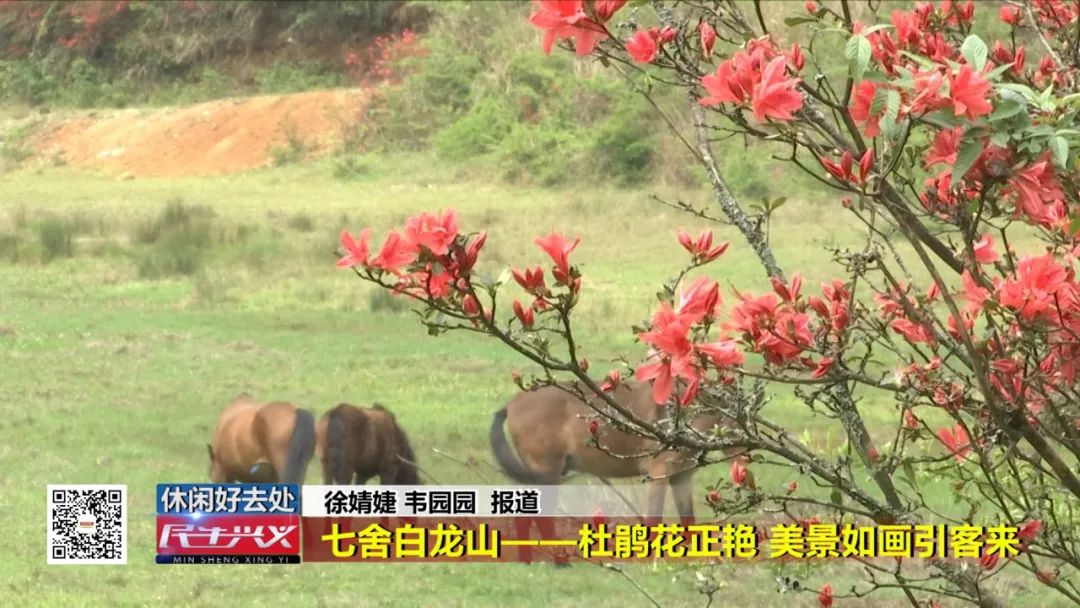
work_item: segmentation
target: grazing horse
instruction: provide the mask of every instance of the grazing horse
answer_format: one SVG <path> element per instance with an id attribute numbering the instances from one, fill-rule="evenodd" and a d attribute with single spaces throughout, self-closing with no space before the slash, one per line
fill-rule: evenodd
<path id="1" fill-rule="evenodd" d="M 322 464 L 324 485 L 364 485 L 373 477 L 378 476 L 382 485 L 422 485 L 418 475 L 415 455 L 407 437 L 391 412 L 378 403 L 369 408 L 362 408 L 346 403 L 340 403 L 321 417 L 316 427 L 317 449 Z"/>
<path id="2" fill-rule="evenodd" d="M 677 510 L 684 521 L 693 519 L 692 478 L 699 453 L 688 450 L 658 451 L 659 442 L 600 425 L 597 439 L 600 449 L 591 443 L 587 419 L 598 414 L 587 403 L 561 387 L 546 386 L 536 390 L 521 392 L 495 413 L 490 432 L 490 442 L 496 459 L 505 473 L 519 483 L 558 486 L 563 476 L 572 470 L 604 478 L 624 478 L 645 475 L 649 477 L 648 504 L 650 517 L 659 517 L 663 512 L 667 486 L 671 486 Z M 651 385 L 634 381 L 625 381 L 610 395 L 614 400 L 643 420 L 656 423 L 667 409 L 654 403 Z M 703 415 L 691 422 L 694 428 L 707 432 L 721 421 L 718 415 Z M 503 427 L 505 422 L 517 452 L 509 445 Z M 601 409 L 609 408 L 597 397 L 593 402 Z M 591 390 L 578 383 L 582 394 L 589 395 Z"/>
<path id="3" fill-rule="evenodd" d="M 244 394 L 234 399 L 222 412 L 212 438 L 212 443 L 207 445 L 210 458 L 209 476 L 213 483 L 237 482 L 248 483 L 285 483 L 302 484 L 315 447 L 314 418 L 310 411 L 299 408 L 288 402 L 258 402 Z"/>

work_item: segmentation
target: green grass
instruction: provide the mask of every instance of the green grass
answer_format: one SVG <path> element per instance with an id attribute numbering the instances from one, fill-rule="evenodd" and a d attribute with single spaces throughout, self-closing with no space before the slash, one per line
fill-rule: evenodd
<path id="1" fill-rule="evenodd" d="M 492 468 L 486 436 L 492 412 L 514 393 L 510 370 L 533 371 L 524 360 L 479 335 L 428 336 L 409 311 L 387 306 L 368 285 L 333 266 L 339 230 L 372 227 L 375 242 L 415 211 L 458 208 L 463 229 L 490 231 L 481 266 L 496 275 L 502 267 L 547 264 L 531 239 L 554 229 L 584 239 L 573 256 L 586 277 L 577 331 L 598 374 L 620 353 L 636 361 L 644 352 L 632 342 L 630 325 L 648 317 L 655 308 L 655 291 L 684 261 L 673 234 L 679 226 L 695 231 L 705 224 L 647 200 L 651 190 L 525 190 L 467 179 L 422 157 L 382 158 L 355 180 L 337 180 L 330 160 L 219 178 L 116 180 L 66 168 L 10 172 L 0 195 L 0 242 L 16 241 L 18 257 L 0 257 L 0 516 L 7 532 L 0 564 L 0 595 L 16 606 L 283 605 L 354 606 L 646 606 L 647 600 L 618 574 L 586 565 L 560 570 L 543 565 L 306 565 L 271 569 L 157 566 L 153 562 L 154 484 L 207 479 L 206 444 L 221 407 L 241 390 L 263 398 L 291 400 L 320 414 L 340 400 L 364 405 L 377 400 L 393 410 L 414 442 L 422 469 L 440 484 L 467 484 L 502 478 Z M 45 564 L 42 504 L 47 483 L 128 483 L 130 565 L 123 567 L 50 567 Z M 825 246 L 858 245 L 858 238 L 837 210 L 800 203 L 796 192 L 774 221 L 774 247 L 782 265 L 804 271 L 808 290 L 838 271 L 828 264 Z M 151 228 L 172 200 L 213 209 L 213 218 L 190 229 L 200 231 L 197 266 L 190 272 L 143 272 L 148 259 L 169 255 L 176 243 Z M 813 594 L 778 595 L 773 566 L 726 565 L 715 570 L 725 587 L 716 598 L 726 605 L 816 605 Z M 692 573 L 661 564 L 624 568 L 663 606 L 705 605 Z M 759 292 L 769 286 L 751 253 L 730 227 L 717 230 L 734 244 L 708 272 L 723 284 Z M 837 425 L 810 414 L 783 391 L 769 407 L 797 433 L 808 432 L 817 446 L 835 450 L 841 442 Z M 852 565 L 830 564 L 808 572 L 808 566 L 788 566 L 784 573 L 816 589 L 827 580 L 840 592 L 860 576 Z M 54 256 L 34 237 L 35 222 L 71 217 L 72 256 Z M 893 406 L 870 399 L 863 410 L 882 443 L 899 416 Z M 1005 577 L 992 584 L 1007 597 L 1022 592 L 1036 605 L 1054 605 L 1034 584 Z M 728 473 L 719 465 L 695 478 L 699 515 L 704 486 Z M 759 483 L 778 487 L 792 477 L 785 470 L 755 470 Z M 708 194 L 680 192 L 680 199 L 705 202 Z M 883 596 L 874 605 L 904 605 L 894 596 Z M 940 484 L 931 491 L 948 500 Z"/>

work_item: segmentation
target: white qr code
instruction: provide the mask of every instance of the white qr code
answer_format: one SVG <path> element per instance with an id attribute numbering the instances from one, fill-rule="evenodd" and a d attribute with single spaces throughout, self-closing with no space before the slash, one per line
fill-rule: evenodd
<path id="1" fill-rule="evenodd" d="M 127 564 L 127 487 L 123 485 L 47 485 L 47 563 L 60 565 L 69 564 Z"/>

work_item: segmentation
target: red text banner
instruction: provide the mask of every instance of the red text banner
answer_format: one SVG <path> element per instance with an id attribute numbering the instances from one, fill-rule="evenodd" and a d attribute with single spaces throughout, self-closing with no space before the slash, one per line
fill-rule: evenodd
<path id="1" fill-rule="evenodd" d="M 666 561 L 695 561 L 812 560 L 849 558 L 976 559 L 988 554 L 1011 559 L 1023 548 L 1013 526 L 880 525 L 868 526 L 822 523 L 759 525 L 706 522 L 665 522 L 635 518 L 595 517 L 304 517 L 303 522 L 304 562 L 451 562 L 480 563 L 589 560 L 601 562 Z"/>

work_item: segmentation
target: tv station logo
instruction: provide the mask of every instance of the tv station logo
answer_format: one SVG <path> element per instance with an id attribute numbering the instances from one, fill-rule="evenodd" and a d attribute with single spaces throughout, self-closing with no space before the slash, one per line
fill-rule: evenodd
<path id="1" fill-rule="evenodd" d="M 158 484 L 156 493 L 157 521 L 156 563 L 161 564 L 300 564 L 301 532 L 300 487 L 295 484 Z"/>

